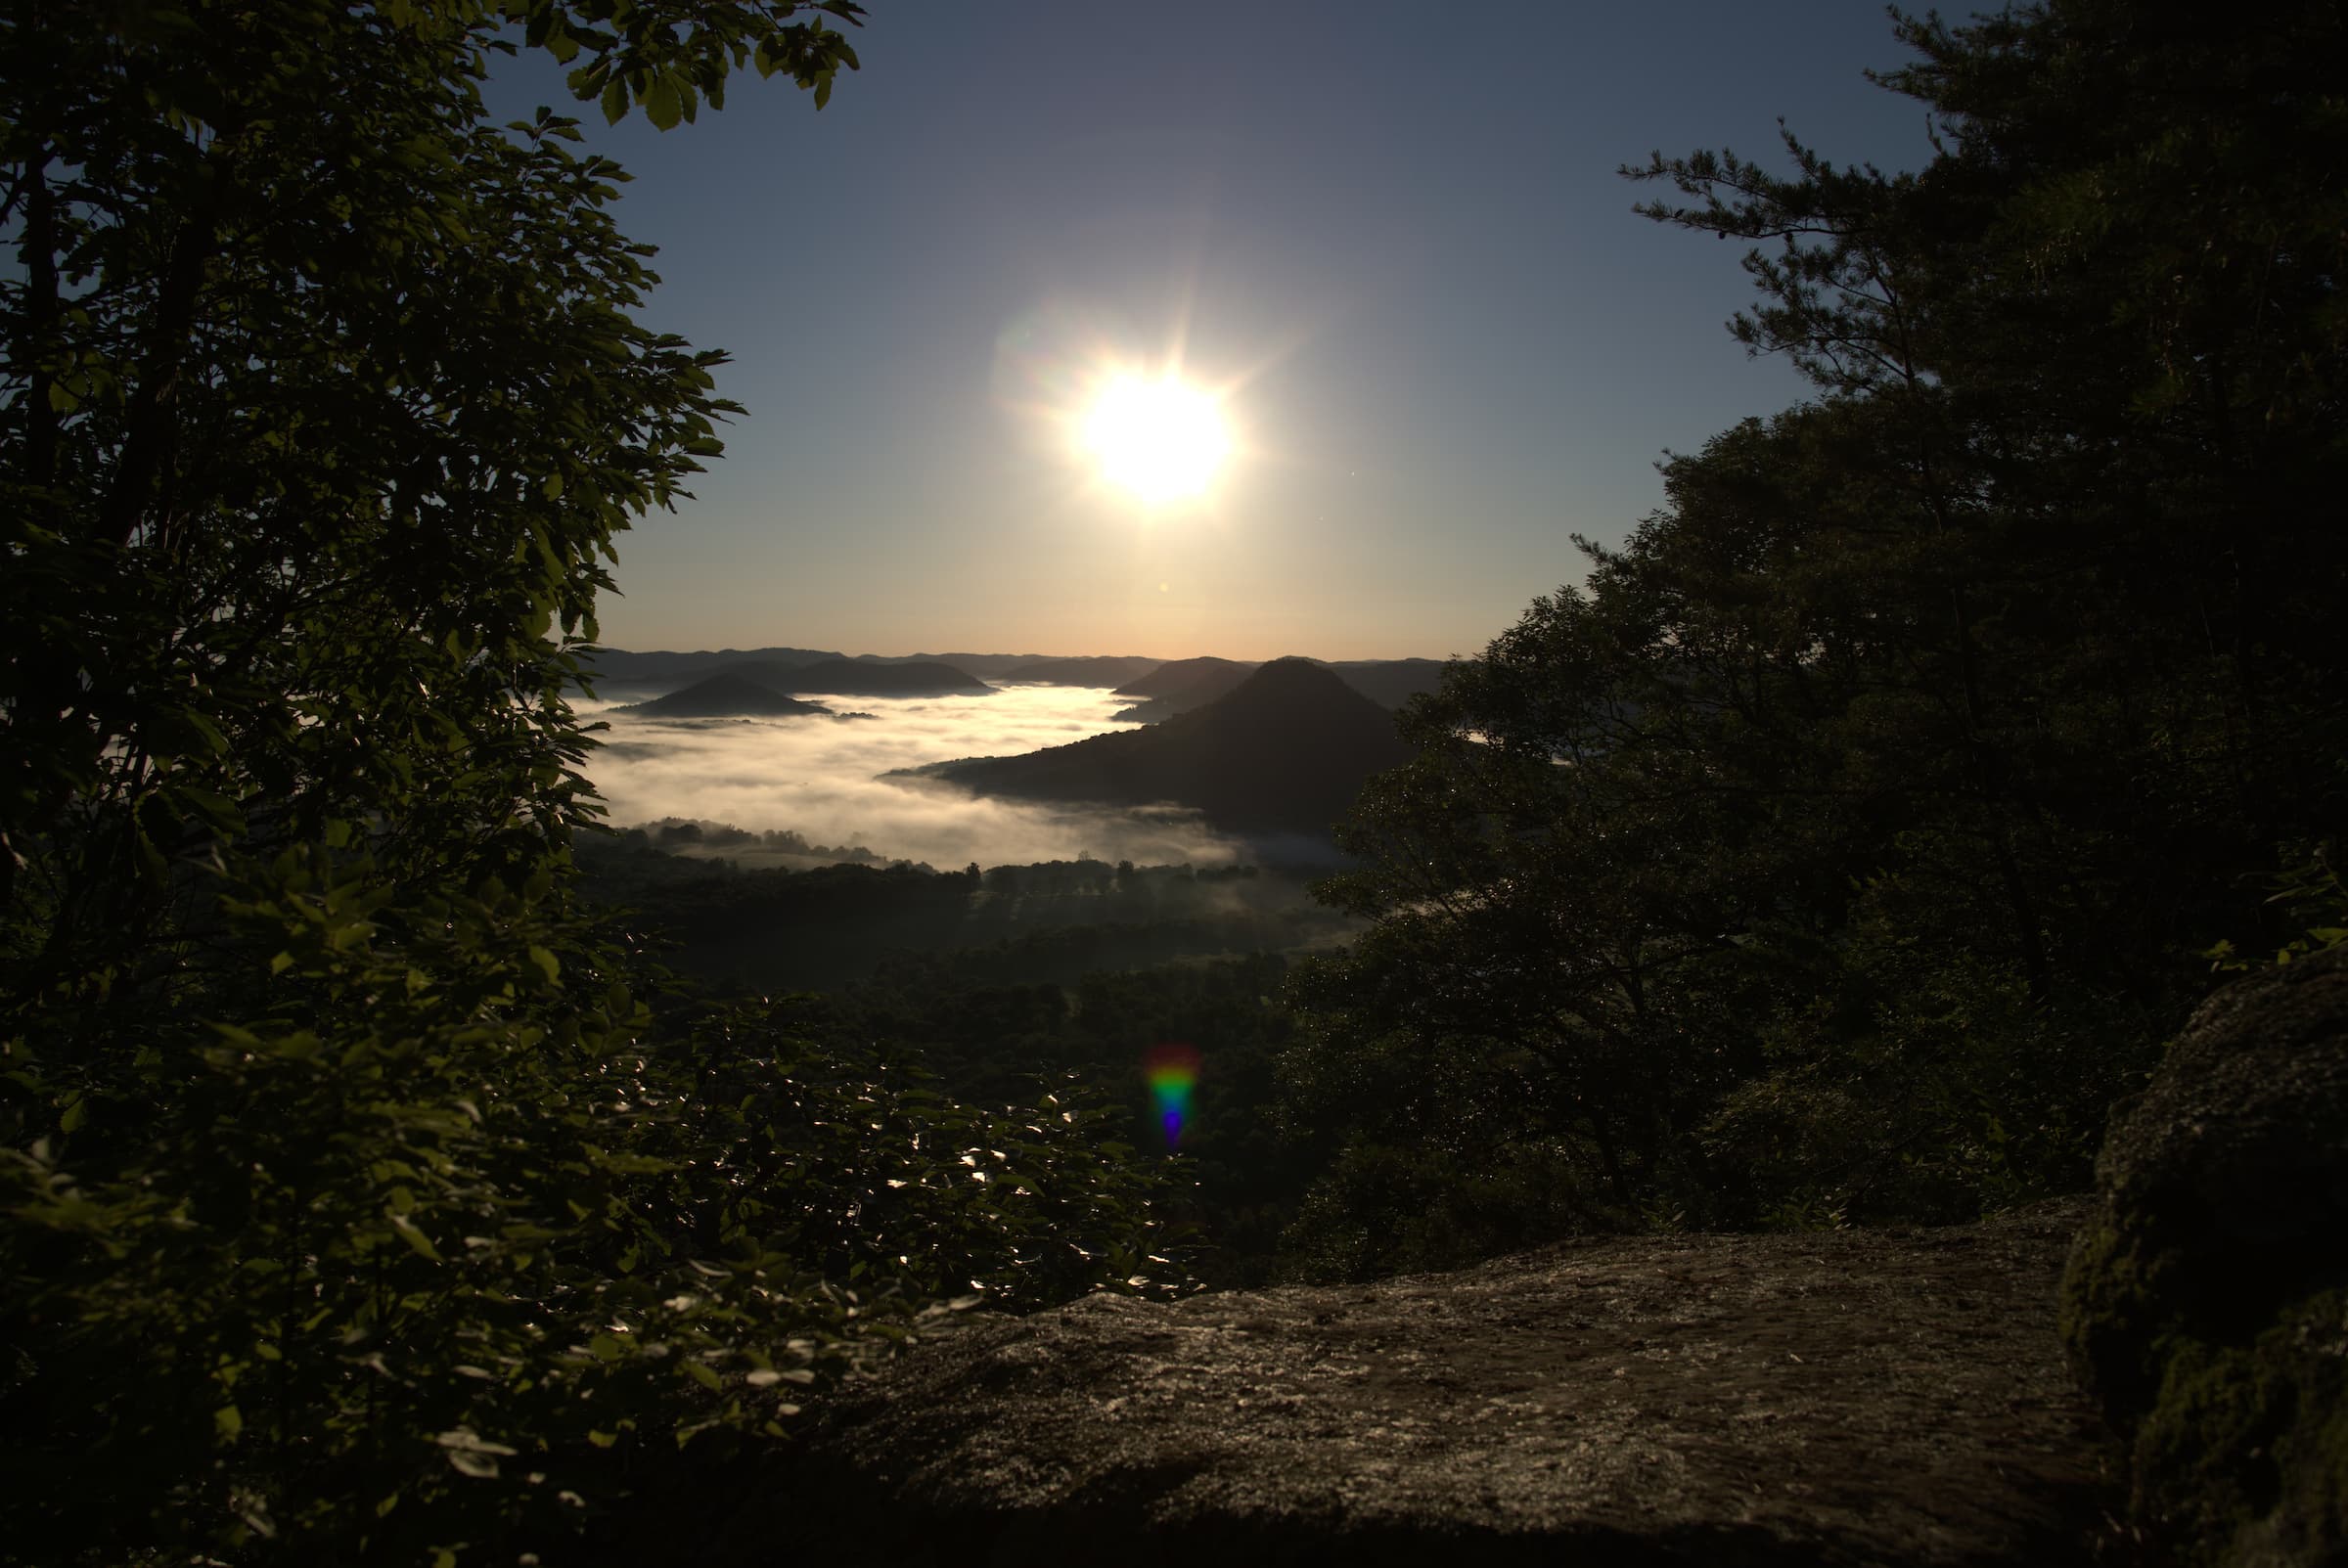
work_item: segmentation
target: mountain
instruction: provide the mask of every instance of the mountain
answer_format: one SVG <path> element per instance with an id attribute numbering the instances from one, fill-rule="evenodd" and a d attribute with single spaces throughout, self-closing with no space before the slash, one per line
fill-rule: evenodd
<path id="1" fill-rule="evenodd" d="M 694 718 L 827 714 L 831 711 L 821 705 L 796 700 L 745 676 L 723 672 L 660 698 L 616 708 L 612 711 L 654 718 Z"/>
<path id="2" fill-rule="evenodd" d="M 1212 688 L 1210 694 L 1198 700 L 1210 700 L 1232 690 L 1257 665 L 1209 656 L 1203 656 L 1161 662 L 1145 675 L 1130 680 L 1115 689 L 1116 694 L 1151 698 L 1186 696 L 1196 688 Z"/>
<path id="3" fill-rule="evenodd" d="M 1117 720 L 1141 724 L 1154 724 L 1212 702 L 1238 688 L 1259 665 L 1207 656 L 1170 662 L 1149 675 L 1127 683 L 1118 694 L 1145 696 L 1149 699 L 1117 712 Z"/>
<path id="4" fill-rule="evenodd" d="M 1391 660 L 1339 661 L 1329 666 L 1350 686 L 1388 709 L 1398 708 L 1413 695 L 1438 691 L 1446 665 L 1444 661 L 1422 658 Z"/>
<path id="5" fill-rule="evenodd" d="M 832 661 L 809 660 L 803 663 L 780 659 L 752 659 L 726 665 L 708 674 L 740 677 L 781 693 L 790 693 L 793 691 L 801 671 L 815 663 Z"/>
<path id="6" fill-rule="evenodd" d="M 1141 724 L 1154 724 L 1210 702 L 1238 686 L 1255 666 L 1215 659 L 1179 660 L 1185 673 L 1163 682 L 1152 677 L 1145 684 L 1165 687 L 1165 692 L 1116 713 L 1117 720 Z M 1446 664 L 1432 659 L 1415 658 L 1395 660 L 1361 660 L 1332 663 L 1309 660 L 1332 670 L 1349 686 L 1387 710 L 1397 709 L 1414 694 L 1438 690 Z M 1126 691 L 1146 683 L 1136 681 Z"/>
<path id="7" fill-rule="evenodd" d="M 959 667 L 932 660 L 911 660 L 890 662 L 836 659 L 802 667 L 791 673 L 790 688 L 793 692 L 905 697 L 990 694 L 995 689 Z"/>
<path id="8" fill-rule="evenodd" d="M 1054 684 L 1086 687 L 1112 687 L 1147 675 L 1160 667 L 1164 660 L 1139 656 L 1086 656 L 1030 661 L 994 674 L 992 678 L 1011 683 Z"/>
<path id="9" fill-rule="evenodd" d="M 726 667 L 751 661 L 778 666 L 796 667 L 843 657 L 837 652 L 777 647 L 752 650 L 729 650 L 682 652 L 662 650 L 639 652 L 601 647 L 581 658 L 593 678 L 616 684 L 647 683 L 672 679 L 691 680 L 713 674 Z"/>
<path id="10" fill-rule="evenodd" d="M 1405 761 L 1409 750 L 1395 734 L 1392 716 L 1329 670 L 1306 659 L 1287 658 L 1260 667 L 1221 698 L 1145 730 L 1110 734 L 1016 757 L 971 759 L 924 770 L 978 793 L 1038 800 L 1142 805 L 1169 801 L 1197 808 L 1217 827 L 1233 829 L 1278 829 L 1322 834 L 1348 809 L 1367 777 Z"/>
<path id="11" fill-rule="evenodd" d="M 945 652 L 902 655 L 858 654 L 855 661 L 863 663 L 901 664 L 916 662 L 935 662 L 948 664 L 966 673 L 991 680 L 1003 678 L 1004 672 L 1020 665 L 1041 661 L 1049 656 L 1036 653 L 1000 653 Z"/>

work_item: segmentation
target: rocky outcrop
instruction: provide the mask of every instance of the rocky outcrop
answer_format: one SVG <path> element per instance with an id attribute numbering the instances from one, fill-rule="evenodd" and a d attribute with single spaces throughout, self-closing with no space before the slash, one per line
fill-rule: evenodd
<path id="1" fill-rule="evenodd" d="M 702 1549 L 718 1560 L 957 1565 L 1320 1563 L 2049 1564 L 2086 1561 L 2102 1505 L 2100 1430 L 2067 1374 L 2054 1331 L 2054 1284 L 2083 1207 L 2074 1200 L 1968 1228 L 1929 1231 L 1612 1239 L 1565 1244 L 1461 1273 L 1355 1286 L 1217 1294 L 1162 1306 L 1105 1296 L 1021 1320 L 983 1322 L 917 1349 L 836 1400 L 768 1496 Z"/>
<path id="2" fill-rule="evenodd" d="M 2336 949 L 2254 974 L 2213 997 L 2172 1046 L 2144 1095 L 2118 1114 L 2099 1162 L 2100 1204 L 2081 1236 L 2064 1282 L 2063 1329 L 2084 1378 L 2129 1444 L 2132 1515 L 2164 1560 L 2236 1568 L 2348 1563 L 2348 949 Z"/>

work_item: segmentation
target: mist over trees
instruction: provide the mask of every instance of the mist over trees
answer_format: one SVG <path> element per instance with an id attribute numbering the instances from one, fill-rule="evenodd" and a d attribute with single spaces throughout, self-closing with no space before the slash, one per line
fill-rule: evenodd
<path id="1" fill-rule="evenodd" d="M 1199 956 L 1280 952 L 1332 944 L 1353 930 L 1357 922 L 1309 896 L 1310 874 L 1243 865 L 1207 868 L 1083 859 L 940 872 L 928 866 L 884 862 L 868 851 L 835 851 L 839 865 L 790 867 L 735 859 L 727 851 L 756 853 L 781 834 L 753 835 L 720 826 L 671 824 L 583 845 L 580 858 L 591 896 L 625 911 L 637 928 L 675 945 L 660 954 L 669 966 L 730 994 L 777 994 L 852 984 L 912 953 L 985 968 L 1006 981 L 1073 982 L 1099 970 L 1139 968 Z"/>

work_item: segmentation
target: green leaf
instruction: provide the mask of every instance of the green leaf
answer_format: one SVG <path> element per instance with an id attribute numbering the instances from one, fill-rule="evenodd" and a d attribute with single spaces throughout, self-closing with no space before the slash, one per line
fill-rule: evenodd
<path id="1" fill-rule="evenodd" d="M 627 112 L 629 97 L 625 83 L 615 75 L 604 89 L 601 98 L 601 107 L 608 123 L 616 123 Z"/>
<path id="2" fill-rule="evenodd" d="M 178 715 L 180 719 L 202 736 L 206 746 L 214 756 L 225 756 L 230 748 L 230 742 L 226 735 L 208 715 L 193 709 L 180 709 Z"/>
<path id="3" fill-rule="evenodd" d="M 678 91 L 672 79 L 664 75 L 655 79 L 644 96 L 643 104 L 647 116 L 657 130 L 666 131 L 673 128 L 682 118 L 682 106 Z"/>
<path id="4" fill-rule="evenodd" d="M 173 799 L 187 806 L 216 831 L 225 834 L 240 834 L 245 829 L 245 820 L 236 803 L 216 791 L 193 785 L 179 784 L 170 789 Z"/>
<path id="5" fill-rule="evenodd" d="M 418 1255 L 436 1263 L 443 1261 L 435 1246 L 406 1216 L 386 1211 L 385 1215 L 399 1235 Z"/>

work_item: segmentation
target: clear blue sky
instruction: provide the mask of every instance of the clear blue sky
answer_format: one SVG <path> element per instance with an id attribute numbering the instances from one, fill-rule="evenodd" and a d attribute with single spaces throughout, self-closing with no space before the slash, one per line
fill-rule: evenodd
<path id="1" fill-rule="evenodd" d="M 1654 460 L 1800 395 L 1783 364 L 1748 361 L 1722 325 L 1748 297 L 1735 246 L 1640 220 L 1618 164 L 1706 147 L 1774 155 L 1777 117 L 1833 159 L 1913 168 L 1928 155 L 1923 110 L 1861 75 L 1904 60 L 1881 7 L 1859 0 L 1600 6 L 1553 0 L 1454 7 L 1357 0 L 1270 0 L 1230 8 L 1077 0 L 871 0 L 861 61 L 822 112 L 788 83 L 738 77 L 725 110 L 664 135 L 581 109 L 592 142 L 637 175 L 618 208 L 623 230 L 661 248 L 651 324 L 734 355 L 720 387 L 748 408 L 693 502 L 625 535 L 605 639 L 626 649 L 792 645 L 880 652 L 949 650 L 1373 657 L 1470 653 L 1581 568 L 1569 533 L 1616 541 L 1661 499 Z M 1032 410 L 1061 395 L 1082 349 L 1154 360 L 1179 341 L 1190 377 L 1222 387 L 1242 448 L 1203 501 L 1154 512 L 1098 484 Z M 530 60 L 500 72 L 500 111 L 563 98 L 552 67 Z"/>

